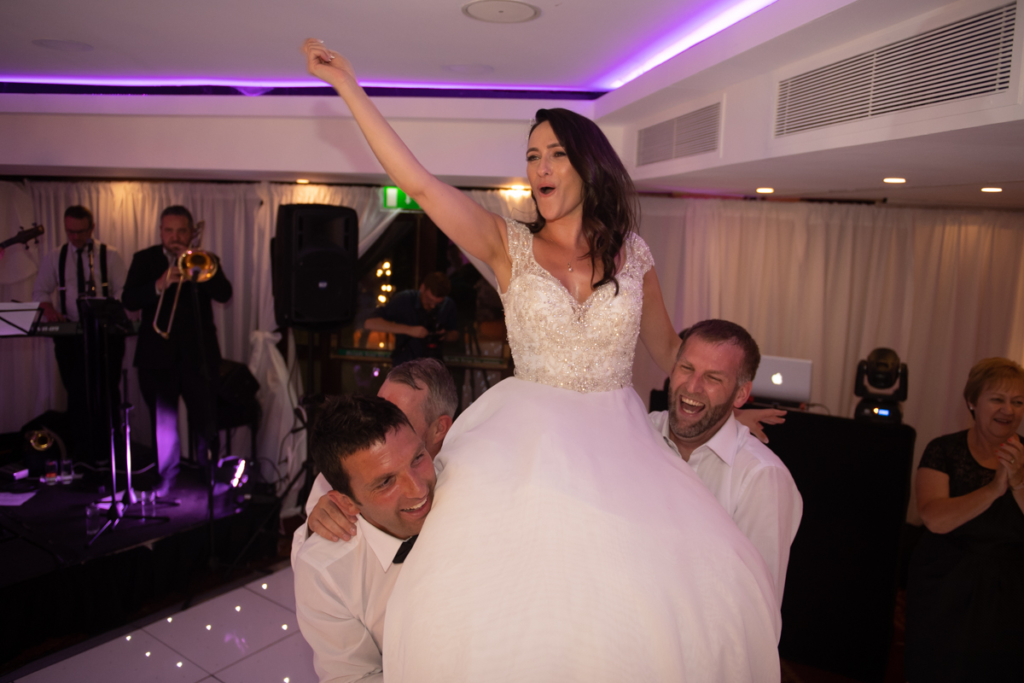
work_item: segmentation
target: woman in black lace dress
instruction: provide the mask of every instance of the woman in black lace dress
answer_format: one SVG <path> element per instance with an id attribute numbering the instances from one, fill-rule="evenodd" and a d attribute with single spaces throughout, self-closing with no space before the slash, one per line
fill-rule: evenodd
<path id="1" fill-rule="evenodd" d="M 912 557 L 907 595 L 906 672 L 909 683 L 941 681 L 1024 681 L 1024 448 L 1017 433 L 1024 415 L 1024 368 L 1002 357 L 981 360 L 971 371 L 963 394 L 974 421 L 970 429 L 934 439 L 923 453 L 917 480 L 918 507 L 926 530 Z"/>

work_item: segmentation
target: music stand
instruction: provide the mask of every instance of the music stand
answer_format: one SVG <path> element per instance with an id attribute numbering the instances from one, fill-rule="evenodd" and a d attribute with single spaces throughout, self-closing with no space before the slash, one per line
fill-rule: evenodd
<path id="1" fill-rule="evenodd" d="M 0 303 L 0 337 L 9 336 L 24 336 L 29 335 L 37 324 L 41 312 L 38 302 L 21 303 L 17 302 Z"/>
<path id="2" fill-rule="evenodd" d="M 105 424 L 109 438 L 111 469 L 111 484 L 110 505 L 107 512 L 107 521 L 86 545 L 90 547 L 106 530 L 115 528 L 122 518 L 146 520 L 170 521 L 170 517 L 160 517 L 126 514 L 129 506 L 137 501 L 131 486 L 130 431 L 125 428 L 126 450 L 126 487 L 121 501 L 117 501 L 116 435 L 117 431 L 110 400 L 109 373 L 110 362 L 109 341 L 111 335 L 129 335 L 135 331 L 120 301 L 112 298 L 78 298 L 79 316 L 85 341 L 86 383 L 90 390 L 87 395 L 89 410 L 93 423 Z M 126 396 L 120 408 L 126 422 L 130 408 Z"/>

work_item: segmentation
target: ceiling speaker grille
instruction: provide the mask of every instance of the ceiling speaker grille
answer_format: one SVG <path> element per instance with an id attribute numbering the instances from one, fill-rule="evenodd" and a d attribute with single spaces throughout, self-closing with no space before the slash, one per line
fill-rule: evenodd
<path id="1" fill-rule="evenodd" d="M 718 149 L 721 103 L 716 103 L 709 106 L 665 122 L 640 130 L 638 134 L 638 146 L 637 165 L 641 166 L 661 161 L 714 151 Z"/>
<path id="2" fill-rule="evenodd" d="M 1009 89 L 1016 7 L 1016 2 L 782 81 L 779 85 L 775 133 L 777 137 L 805 130 L 973 96 L 990 94 Z"/>

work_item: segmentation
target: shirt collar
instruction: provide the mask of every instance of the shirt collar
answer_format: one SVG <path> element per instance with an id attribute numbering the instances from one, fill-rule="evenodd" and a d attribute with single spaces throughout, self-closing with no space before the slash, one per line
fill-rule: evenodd
<path id="1" fill-rule="evenodd" d="M 378 528 L 367 521 L 360 515 L 357 520 L 358 533 L 362 533 L 367 543 L 379 561 L 383 570 L 387 572 L 403 541 Z"/>
<path id="2" fill-rule="evenodd" d="M 738 430 L 739 424 L 734 415 L 730 412 L 728 419 L 711 439 L 702 446 L 709 449 L 729 466 L 731 467 L 735 459 L 736 453 L 739 447 Z"/>
<path id="3" fill-rule="evenodd" d="M 740 446 L 738 430 L 740 426 L 734 415 L 730 414 L 727 420 L 713 437 L 693 451 L 693 455 L 702 449 L 707 448 L 724 462 L 731 467 L 735 459 L 736 453 Z M 667 415 L 661 433 L 670 447 L 678 453 L 678 448 L 671 438 L 670 425 L 670 415 Z"/>
<path id="4" fill-rule="evenodd" d="M 681 455 L 677 446 L 671 437 L 670 424 L 670 411 L 667 411 L 665 415 L 664 424 L 663 422 L 661 433 L 666 443 L 677 455 Z"/>

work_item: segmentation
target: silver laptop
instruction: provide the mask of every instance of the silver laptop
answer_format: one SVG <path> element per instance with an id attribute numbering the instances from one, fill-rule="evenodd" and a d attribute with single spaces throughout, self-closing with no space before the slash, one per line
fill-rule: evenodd
<path id="1" fill-rule="evenodd" d="M 809 402 L 811 394 L 812 361 L 808 360 L 779 357 L 763 355 L 752 387 L 752 396 L 757 399 L 765 399 L 801 403 Z"/>

